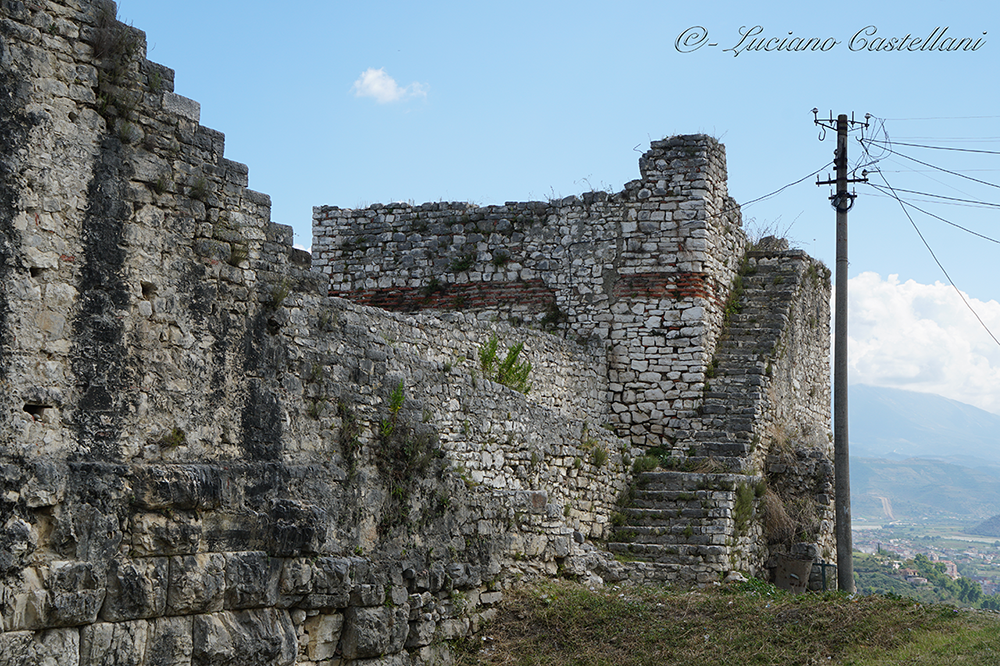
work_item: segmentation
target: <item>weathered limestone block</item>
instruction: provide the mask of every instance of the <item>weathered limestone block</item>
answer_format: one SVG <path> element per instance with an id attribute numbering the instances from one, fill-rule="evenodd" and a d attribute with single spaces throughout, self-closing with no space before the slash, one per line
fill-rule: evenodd
<path id="1" fill-rule="evenodd" d="M 259 551 L 226 554 L 226 588 L 224 602 L 224 608 L 239 610 L 257 607 L 273 606 L 277 603 L 279 581 L 282 568 L 282 560 L 269 557 L 266 553 Z"/>
<path id="2" fill-rule="evenodd" d="M 215 553 L 185 556 L 175 556 L 170 558 L 169 586 L 167 596 L 167 613 L 173 615 L 189 614 L 222 610 L 224 601 L 226 561 L 225 555 Z"/>
<path id="3" fill-rule="evenodd" d="M 24 631 L 0 633 L 0 666 L 80 666 L 80 631 L 74 627 L 67 629 L 55 629 L 39 632 Z"/>
<path id="4" fill-rule="evenodd" d="M 28 507 L 34 508 L 57 505 L 64 500 L 67 480 L 65 466 L 43 460 L 33 462 L 33 475 L 24 491 L 23 496 Z"/>
<path id="5" fill-rule="evenodd" d="M 131 523 L 132 527 L 132 547 L 134 555 L 145 556 L 185 555 L 198 552 L 201 543 L 202 531 L 200 523 L 192 517 L 182 513 L 172 513 L 169 517 L 158 513 L 146 513 L 133 516 Z"/>
<path id="6" fill-rule="evenodd" d="M 142 558 L 138 559 L 115 559 L 108 568 L 107 581 L 107 592 L 101 612 L 101 619 L 109 622 L 156 617 L 162 615 L 165 611 L 169 574 L 169 560 L 165 558 Z"/>
<path id="7" fill-rule="evenodd" d="M 179 616 L 155 618 L 149 622 L 149 634 L 147 644 L 145 666 L 190 666 L 193 651 L 192 632 L 193 621 L 192 616 Z"/>
<path id="8" fill-rule="evenodd" d="M 138 468 L 132 481 L 135 503 L 142 508 L 154 510 L 161 509 L 181 510 L 192 509 L 215 509 L 221 504 L 223 480 L 218 467 L 209 465 L 173 465 L 167 466 L 149 465 Z"/>
<path id="9" fill-rule="evenodd" d="M 228 612 L 194 616 L 192 630 L 193 648 L 191 666 L 290 666 L 296 661 L 297 649 L 295 629 L 287 612 L 273 609 L 258 609 L 234 613 Z"/>
<path id="10" fill-rule="evenodd" d="M 278 556 L 291 557 L 307 553 L 319 553 L 325 536 L 321 527 L 327 523 L 327 515 L 323 508 L 313 504 L 294 500 L 278 500 L 271 503 L 270 511 L 270 542 L 267 547 L 268 551 Z"/>
<path id="11" fill-rule="evenodd" d="M 410 622 L 409 629 L 405 644 L 406 649 L 427 646 L 433 642 L 437 626 L 437 623 L 427 613 L 414 621 Z"/>
<path id="12" fill-rule="evenodd" d="M 89 504 L 59 506 L 60 511 L 56 528 L 58 538 L 75 544 L 76 558 L 93 564 L 95 576 L 104 576 L 103 567 L 115 557 L 119 550 L 123 536 L 117 515 L 95 507 Z M 77 483 L 81 485 L 85 483 L 94 485 L 87 491 L 110 493 L 120 491 L 121 485 L 119 479 L 107 480 L 105 476 L 107 472 L 99 468 L 92 469 L 82 465 L 82 468 L 70 471 L 71 476 L 77 477 Z"/>
<path id="13" fill-rule="evenodd" d="M 470 621 L 468 618 L 450 618 L 441 621 L 438 627 L 441 639 L 448 640 L 463 637 L 469 633 Z"/>
<path id="14" fill-rule="evenodd" d="M 93 567 L 90 563 L 54 562 L 46 574 L 41 570 L 31 570 L 31 575 L 26 576 L 22 591 L 12 594 L 10 612 L 4 619 L 4 628 L 9 631 L 31 630 L 87 624 L 95 621 L 105 596 L 105 589 L 98 586 L 98 579 L 94 576 Z"/>
<path id="15" fill-rule="evenodd" d="M 410 608 L 406 605 L 399 607 L 379 607 L 367 608 L 349 607 L 345 613 L 345 620 L 341 646 L 343 656 L 348 659 L 368 658 L 398 652 L 404 648 L 409 628 L 408 617 Z"/>
<path id="16" fill-rule="evenodd" d="M 308 637 L 308 642 L 306 648 L 308 658 L 313 661 L 319 661 L 331 659 L 335 656 L 344 622 L 343 614 L 322 614 L 314 616 L 306 620 L 304 627 Z"/>
<path id="17" fill-rule="evenodd" d="M 96 621 L 105 596 L 105 589 L 80 590 L 73 592 L 50 592 L 48 596 L 46 619 L 44 626 L 51 627 L 80 625 Z"/>
<path id="18" fill-rule="evenodd" d="M 136 620 L 127 622 L 104 622 L 87 625 L 80 629 L 80 662 L 86 666 L 144 666 L 149 632 L 148 622 L 144 620 Z"/>
<path id="19" fill-rule="evenodd" d="M 323 557 L 314 560 L 295 558 L 285 560 L 281 576 L 279 590 L 281 597 L 278 605 L 282 607 L 298 606 L 305 609 L 324 609 L 345 608 L 351 602 L 352 592 L 351 561 L 343 558 Z M 380 586 L 378 590 L 369 590 L 366 596 L 377 597 L 377 601 L 365 605 L 381 604 L 384 599 L 384 594 Z M 358 593 L 365 586 L 358 586 Z"/>

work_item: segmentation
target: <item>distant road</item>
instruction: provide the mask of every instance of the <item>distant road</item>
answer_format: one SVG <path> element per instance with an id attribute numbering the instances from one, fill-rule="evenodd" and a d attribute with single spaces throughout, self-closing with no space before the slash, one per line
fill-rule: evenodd
<path id="1" fill-rule="evenodd" d="M 882 503 L 883 510 L 887 517 L 892 520 L 895 520 L 893 513 L 891 502 L 888 497 L 879 497 Z"/>

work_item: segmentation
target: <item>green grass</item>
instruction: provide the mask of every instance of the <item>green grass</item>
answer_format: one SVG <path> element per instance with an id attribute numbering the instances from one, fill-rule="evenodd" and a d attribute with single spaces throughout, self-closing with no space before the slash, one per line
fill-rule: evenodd
<path id="1" fill-rule="evenodd" d="M 754 579 L 746 583 L 702 591 L 678 592 L 659 587 L 610 587 L 594 591 L 566 581 L 548 582 L 509 593 L 497 619 L 458 652 L 458 665 L 485 664 L 567 666 L 610 666 L 836 664 L 866 666 L 889 664 L 1000 664 L 1000 618 L 993 614 L 957 610 L 949 606 L 926 605 L 898 597 L 874 596 L 849 598 L 839 593 L 792 595 Z"/>

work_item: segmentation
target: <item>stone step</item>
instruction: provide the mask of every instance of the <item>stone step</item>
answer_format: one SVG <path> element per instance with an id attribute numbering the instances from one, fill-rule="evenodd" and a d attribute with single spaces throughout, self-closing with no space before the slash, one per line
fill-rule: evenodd
<path id="1" fill-rule="evenodd" d="M 705 473 L 668 470 L 660 470 L 641 473 L 636 480 L 637 491 L 693 491 L 716 490 L 733 490 L 740 481 L 745 481 L 752 478 L 743 475 L 722 472 L 718 473 Z"/>
<path id="2" fill-rule="evenodd" d="M 726 535 L 731 526 L 724 523 L 717 525 L 699 526 L 689 525 L 657 526 L 627 525 L 616 528 L 611 538 L 618 543 L 674 545 L 705 546 L 724 546 L 726 542 Z"/>
<path id="3" fill-rule="evenodd" d="M 710 564 L 725 564 L 727 556 L 725 547 L 713 545 L 685 545 L 645 544 L 610 542 L 607 549 L 614 554 L 641 559 L 645 561 L 669 564 L 687 565 Z"/>
<path id="4" fill-rule="evenodd" d="M 635 490 L 631 507 L 637 509 L 657 509 L 676 512 L 676 517 L 685 517 L 692 514 L 681 515 L 683 510 L 703 510 L 703 502 L 723 499 L 718 493 L 733 493 L 730 489 L 722 488 L 718 489 L 707 489 L 680 491 L 668 490 Z"/>
<path id="5" fill-rule="evenodd" d="M 699 508 L 697 510 L 681 508 L 675 509 L 667 506 L 652 508 L 632 507 L 620 511 L 625 523 L 623 527 L 638 528 L 671 528 L 678 525 L 681 530 L 688 526 L 708 524 L 717 520 L 725 520 L 723 516 L 711 517 L 708 510 Z M 718 509 L 711 512 L 717 514 L 725 513 Z"/>

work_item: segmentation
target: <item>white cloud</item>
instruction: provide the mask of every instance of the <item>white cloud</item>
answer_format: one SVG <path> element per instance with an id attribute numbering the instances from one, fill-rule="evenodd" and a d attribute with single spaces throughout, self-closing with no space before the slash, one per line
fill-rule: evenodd
<path id="1" fill-rule="evenodd" d="M 849 375 L 852 382 L 935 393 L 1000 414 L 1000 346 L 989 335 L 952 287 L 946 284 L 923 285 L 912 281 L 900 283 L 896 274 L 884 280 L 876 273 L 866 272 L 849 281 Z M 1000 338 L 1000 304 L 993 300 L 984 302 L 969 298 L 966 294 L 966 299 L 993 333 Z"/>
<path id="2" fill-rule="evenodd" d="M 356 97 L 371 97 L 381 104 L 399 101 L 404 99 L 418 97 L 426 97 L 428 88 L 425 84 L 415 82 L 401 88 L 394 79 L 381 68 L 377 69 L 369 68 L 362 73 L 351 87 Z"/>

